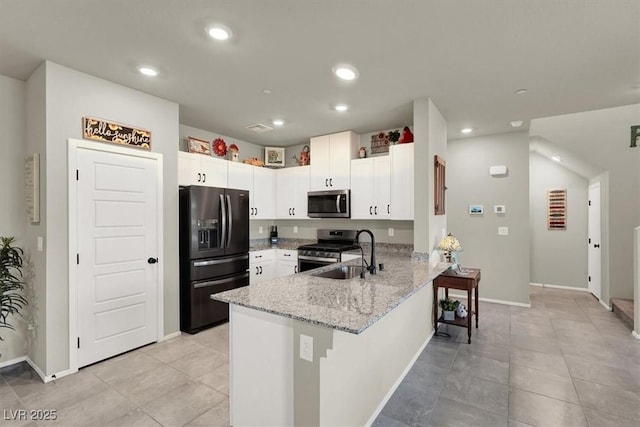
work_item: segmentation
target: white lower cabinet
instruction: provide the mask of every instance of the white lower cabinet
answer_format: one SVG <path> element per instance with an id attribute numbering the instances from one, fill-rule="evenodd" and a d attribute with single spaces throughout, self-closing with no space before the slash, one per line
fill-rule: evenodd
<path id="1" fill-rule="evenodd" d="M 266 250 L 256 251 L 249 253 L 250 261 L 250 284 L 255 284 L 269 280 L 270 280 L 276 277 L 276 269 L 275 250 L 271 249 Z"/>
<path id="2" fill-rule="evenodd" d="M 298 272 L 297 250 L 292 250 L 276 249 L 276 273 L 277 277 L 281 277 L 299 273 Z"/>

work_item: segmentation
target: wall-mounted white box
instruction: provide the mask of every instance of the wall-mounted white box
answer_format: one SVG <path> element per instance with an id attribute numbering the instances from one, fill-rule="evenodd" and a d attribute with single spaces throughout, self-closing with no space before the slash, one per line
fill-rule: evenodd
<path id="1" fill-rule="evenodd" d="M 494 213 L 499 214 L 505 214 L 506 212 L 506 206 L 504 205 L 494 205 Z"/>
<path id="2" fill-rule="evenodd" d="M 492 166 L 489 168 L 489 172 L 491 176 L 506 176 L 508 172 L 508 168 L 504 165 L 498 165 L 496 166 Z"/>
<path id="3" fill-rule="evenodd" d="M 498 227 L 498 235 L 502 236 L 506 236 L 509 235 L 509 228 L 507 227 Z"/>

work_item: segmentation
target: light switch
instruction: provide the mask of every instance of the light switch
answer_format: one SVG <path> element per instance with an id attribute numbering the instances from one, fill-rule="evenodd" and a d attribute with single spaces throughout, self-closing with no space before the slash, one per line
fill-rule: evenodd
<path id="1" fill-rule="evenodd" d="M 43 252 L 43 237 L 39 236 L 37 236 L 37 251 Z"/>
<path id="2" fill-rule="evenodd" d="M 263 234 L 263 227 L 261 226 L 259 226 L 259 234 Z"/>
<path id="3" fill-rule="evenodd" d="M 389 227 L 388 230 L 388 236 L 393 237 L 394 235 L 394 229 L 393 227 Z"/>
<path id="4" fill-rule="evenodd" d="M 509 235 L 509 228 L 507 227 L 498 227 L 498 235 L 502 236 L 506 236 Z"/>

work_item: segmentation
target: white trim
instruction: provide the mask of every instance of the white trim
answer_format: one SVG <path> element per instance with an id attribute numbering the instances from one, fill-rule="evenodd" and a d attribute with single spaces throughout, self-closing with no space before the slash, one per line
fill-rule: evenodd
<path id="1" fill-rule="evenodd" d="M 181 331 L 177 331 L 170 334 L 166 335 L 161 339 L 158 341 L 164 341 L 178 337 L 182 335 L 182 333 Z"/>
<path id="2" fill-rule="evenodd" d="M 599 300 L 600 304 L 609 311 L 613 311 L 612 307 L 606 304 L 603 300 Z"/>
<path id="3" fill-rule="evenodd" d="M 17 358 L 2 362 L 0 362 L 0 368 L 2 368 L 13 365 L 27 360 L 27 356 L 22 356 Z"/>
<path id="4" fill-rule="evenodd" d="M 160 260 L 159 266 L 163 265 L 164 251 L 163 228 L 164 224 L 163 209 L 163 154 L 92 141 L 81 140 L 68 138 L 68 228 L 69 250 L 68 254 L 69 292 L 69 369 L 54 375 L 58 378 L 78 371 L 78 351 L 75 337 L 78 337 L 77 274 L 77 266 L 75 262 L 77 251 L 77 213 L 75 209 L 77 205 L 77 186 L 72 184 L 76 182 L 76 170 L 78 166 L 77 154 L 79 149 L 108 152 L 133 157 L 140 157 L 157 161 L 157 200 L 157 234 L 158 256 Z M 157 341 L 163 341 L 164 335 L 164 268 L 157 268 L 158 287 L 157 328 Z M 46 378 L 35 364 L 30 363 L 46 383 Z"/>
<path id="5" fill-rule="evenodd" d="M 580 291 L 589 292 L 589 289 L 587 288 L 569 286 L 537 283 L 531 283 L 528 285 L 532 286 L 541 287 L 545 287 L 557 289 L 562 289 L 576 291 Z"/>
<path id="6" fill-rule="evenodd" d="M 17 358 L 9 360 L 4 362 L 0 362 L 0 368 L 4 368 L 24 361 L 28 363 L 33 370 L 37 373 L 41 380 L 45 383 L 58 379 L 73 373 L 77 372 L 77 370 L 68 370 L 62 371 L 58 373 L 47 376 L 44 373 L 28 356 L 22 356 Z"/>
<path id="7" fill-rule="evenodd" d="M 413 366 L 417 359 L 423 351 L 434 335 L 435 331 L 432 331 L 424 343 L 423 343 L 400 375 L 387 394 L 380 403 L 365 425 L 367 427 L 371 426 L 382 410 L 386 404 L 390 399 L 405 377 Z"/>
<path id="8" fill-rule="evenodd" d="M 513 306 L 529 308 L 531 307 L 531 303 L 523 303 L 501 300 L 487 298 L 481 297 L 477 300 L 484 302 L 494 303 Z M 468 295 L 464 294 L 455 294 L 449 293 L 449 297 L 463 298 L 466 299 Z"/>
<path id="9" fill-rule="evenodd" d="M 544 287 L 544 284 L 540 283 L 529 283 L 530 286 L 543 287 Z"/>
<path id="10" fill-rule="evenodd" d="M 632 331 L 632 336 L 635 338 L 640 340 L 640 334 L 635 331 Z"/>

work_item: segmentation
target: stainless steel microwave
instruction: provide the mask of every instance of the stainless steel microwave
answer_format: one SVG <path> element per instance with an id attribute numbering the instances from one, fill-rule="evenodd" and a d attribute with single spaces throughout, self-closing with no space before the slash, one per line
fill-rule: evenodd
<path id="1" fill-rule="evenodd" d="M 308 192 L 308 216 L 314 218 L 350 218 L 350 190 L 331 190 L 329 191 L 320 191 Z"/>

